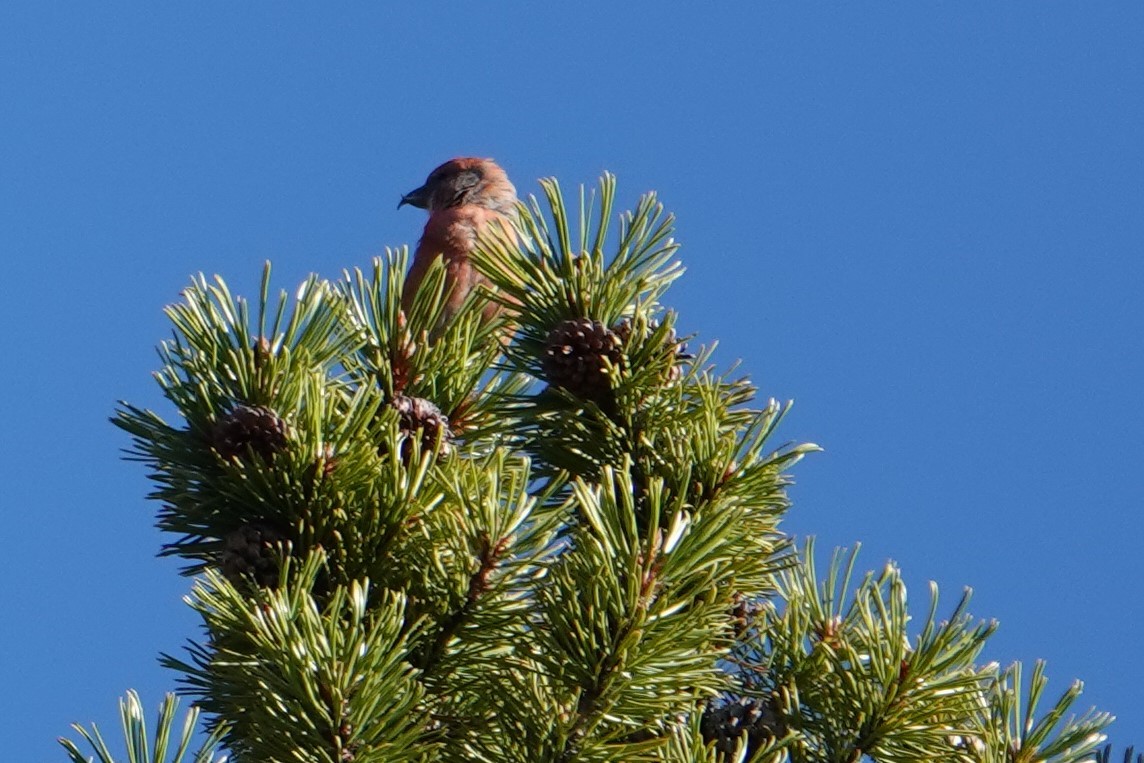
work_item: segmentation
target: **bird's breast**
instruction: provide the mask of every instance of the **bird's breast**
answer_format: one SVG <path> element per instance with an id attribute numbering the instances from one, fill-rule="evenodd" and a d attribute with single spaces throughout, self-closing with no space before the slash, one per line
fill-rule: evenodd
<path id="1" fill-rule="evenodd" d="M 449 259 L 465 255 L 472 251 L 478 238 L 493 221 L 503 221 L 504 217 L 495 211 L 481 207 L 471 206 L 462 206 L 434 212 L 428 220 L 418 247 L 419 251 L 440 253 Z"/>

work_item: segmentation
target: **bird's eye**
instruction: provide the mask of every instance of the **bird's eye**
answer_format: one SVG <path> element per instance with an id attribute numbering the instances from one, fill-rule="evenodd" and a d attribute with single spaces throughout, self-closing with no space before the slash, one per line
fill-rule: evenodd
<path id="1" fill-rule="evenodd" d="M 468 170 L 457 174 L 457 185 L 462 188 L 468 188 L 477 185 L 481 179 L 480 173 L 474 170 Z"/>

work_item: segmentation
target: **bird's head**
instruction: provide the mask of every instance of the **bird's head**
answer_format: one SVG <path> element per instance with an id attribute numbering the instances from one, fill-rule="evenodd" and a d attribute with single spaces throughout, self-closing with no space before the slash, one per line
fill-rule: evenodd
<path id="1" fill-rule="evenodd" d="M 516 201 L 516 191 L 506 174 L 493 160 L 469 157 L 450 159 L 432 171 L 422 186 L 402 196 L 398 208 L 407 204 L 433 212 L 438 210 L 465 205 L 476 205 L 507 214 L 512 210 Z"/>

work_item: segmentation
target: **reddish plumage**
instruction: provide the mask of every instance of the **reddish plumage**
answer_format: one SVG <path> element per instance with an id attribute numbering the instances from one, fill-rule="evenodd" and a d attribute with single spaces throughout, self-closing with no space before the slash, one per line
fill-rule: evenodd
<path id="1" fill-rule="evenodd" d="M 429 217 L 414 255 L 403 293 L 402 306 L 407 312 L 428 269 L 438 255 L 443 256 L 446 272 L 446 300 L 444 314 L 446 320 L 454 314 L 470 292 L 484 280 L 468 260 L 478 238 L 492 225 L 504 225 L 511 232 L 510 220 L 516 201 L 516 191 L 504 171 L 491 159 L 465 157 L 450 160 L 433 170 L 421 187 L 403 196 L 399 206 L 407 204 L 427 209 Z M 489 319 L 498 311 L 497 305 L 491 304 L 484 309 L 484 316 Z"/>

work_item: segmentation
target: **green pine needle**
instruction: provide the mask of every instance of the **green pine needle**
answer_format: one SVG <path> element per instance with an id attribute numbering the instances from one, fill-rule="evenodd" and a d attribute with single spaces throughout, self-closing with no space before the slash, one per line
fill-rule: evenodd
<path id="1" fill-rule="evenodd" d="M 185 715 L 182 726 L 172 748 L 172 735 L 175 729 L 178 700 L 174 694 L 167 694 L 159 709 L 153 737 L 149 736 L 142 703 L 134 690 L 129 690 L 119 703 L 126 750 L 124 759 L 115 757 L 94 723 L 89 731 L 76 723 L 72 727 L 92 749 L 99 763 L 116 763 L 121 760 L 127 763 L 184 763 L 197 726 L 199 708 L 192 706 Z M 219 728 L 208 735 L 197 752 L 189 759 L 190 763 L 222 763 L 226 757 L 216 757 L 215 749 L 225 729 Z M 59 742 L 64 747 L 73 763 L 88 763 L 88 759 L 73 741 L 60 737 Z"/>

